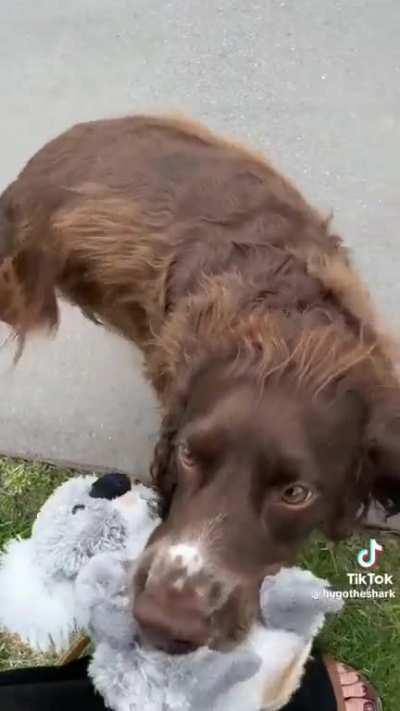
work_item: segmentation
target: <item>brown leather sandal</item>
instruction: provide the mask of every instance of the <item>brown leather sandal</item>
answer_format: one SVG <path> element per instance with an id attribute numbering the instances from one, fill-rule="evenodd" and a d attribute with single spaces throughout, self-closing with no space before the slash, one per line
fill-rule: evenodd
<path id="1" fill-rule="evenodd" d="M 346 699 L 343 693 L 343 688 L 337 667 L 338 661 L 329 656 L 324 656 L 323 660 L 333 688 L 337 704 L 337 711 L 346 711 Z M 355 673 L 366 690 L 366 694 L 362 699 L 364 703 L 363 711 L 383 711 L 382 701 L 378 696 L 376 691 L 367 679 L 357 670 L 345 664 L 342 665 L 348 670 L 346 671 Z"/>

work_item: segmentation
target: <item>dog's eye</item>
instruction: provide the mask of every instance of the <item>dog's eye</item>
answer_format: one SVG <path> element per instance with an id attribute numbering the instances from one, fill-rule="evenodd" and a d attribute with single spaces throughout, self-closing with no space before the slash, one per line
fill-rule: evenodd
<path id="1" fill-rule="evenodd" d="M 195 458 L 188 443 L 184 442 L 180 442 L 178 445 L 178 456 L 180 461 L 185 468 L 193 468 L 196 463 Z"/>
<path id="2" fill-rule="evenodd" d="M 282 501 L 286 504 L 290 506 L 300 506 L 310 502 L 313 497 L 314 493 L 310 488 L 305 485 L 296 483 L 288 486 L 282 491 L 281 495 Z"/>

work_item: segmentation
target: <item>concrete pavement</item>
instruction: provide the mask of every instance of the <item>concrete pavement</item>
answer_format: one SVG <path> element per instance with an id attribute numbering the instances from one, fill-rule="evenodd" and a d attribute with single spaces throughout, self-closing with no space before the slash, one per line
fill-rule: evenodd
<path id="1" fill-rule="evenodd" d="M 266 152 L 284 172 L 293 177 L 311 200 L 322 208 L 334 211 L 337 230 L 344 234 L 385 315 L 396 326 L 400 326 L 400 244 L 399 240 L 400 206 L 400 5 L 397 0 L 332 0 L 327 4 L 316 0 L 254 0 L 68 0 L 2 0 L 0 14 L 0 188 L 4 187 L 42 143 L 76 121 L 145 110 L 181 110 L 205 121 L 210 126 L 247 141 Z M 61 330 L 54 341 L 34 340 L 16 369 L 11 368 L 12 350 L 8 344 L 0 350 L 0 451 L 88 466 L 116 467 L 141 474 L 146 471 L 158 422 L 154 400 L 140 376 L 139 357 L 130 345 L 83 320 L 76 310 L 65 306 Z M 6 328 L 1 326 L 0 335 L 6 337 Z"/>

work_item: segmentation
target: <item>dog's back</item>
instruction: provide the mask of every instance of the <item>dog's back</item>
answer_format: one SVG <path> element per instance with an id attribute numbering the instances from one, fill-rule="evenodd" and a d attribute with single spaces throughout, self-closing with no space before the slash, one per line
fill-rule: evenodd
<path id="1" fill-rule="evenodd" d="M 200 274 L 217 272 L 229 258 L 231 246 L 235 242 L 265 243 L 305 250 L 308 243 L 328 252 L 334 247 L 324 223 L 294 188 L 259 157 L 234 144 L 219 139 L 202 127 L 179 120 L 138 116 L 77 125 L 42 148 L 0 198 L 0 318 L 9 323 L 22 338 L 30 329 L 57 324 L 56 288 L 83 309 L 84 313 L 107 323 L 143 346 L 152 332 L 158 331 L 171 299 L 193 287 Z M 169 266 L 184 254 L 182 269 L 173 285 L 168 282 Z"/>

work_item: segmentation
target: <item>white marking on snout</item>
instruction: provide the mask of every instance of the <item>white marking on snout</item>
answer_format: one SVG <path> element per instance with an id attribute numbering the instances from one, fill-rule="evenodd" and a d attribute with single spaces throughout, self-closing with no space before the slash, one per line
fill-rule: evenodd
<path id="1" fill-rule="evenodd" d="M 204 566 L 204 560 L 200 551 L 196 545 L 189 543 L 180 543 L 171 546 L 168 551 L 170 559 L 175 563 L 179 565 L 187 578 L 192 577 L 201 571 Z"/>

